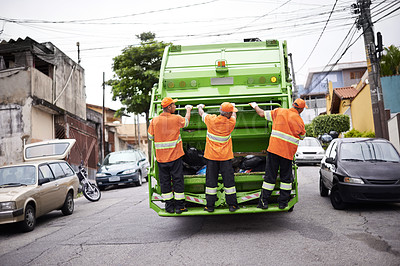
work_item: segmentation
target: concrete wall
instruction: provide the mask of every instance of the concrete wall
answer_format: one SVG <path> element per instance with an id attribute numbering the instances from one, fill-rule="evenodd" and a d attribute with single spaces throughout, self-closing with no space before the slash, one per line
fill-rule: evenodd
<path id="1" fill-rule="evenodd" d="M 43 99 L 51 103 L 52 103 L 53 99 L 52 79 L 38 70 L 34 68 L 28 68 L 31 73 L 31 77 L 28 77 L 31 79 L 32 93 L 30 91 L 30 95 L 35 96 L 41 99 Z"/>
<path id="2" fill-rule="evenodd" d="M 375 132 L 373 119 L 371 99 L 370 91 L 370 87 L 367 83 L 358 94 L 353 100 L 351 104 L 352 122 L 353 128 L 361 132 L 366 131 L 370 131 Z"/>
<path id="3" fill-rule="evenodd" d="M 400 75 L 396 75 L 398 76 L 393 76 L 381 77 L 382 88 L 384 101 L 385 109 L 390 109 L 391 114 L 392 113 L 399 113 L 400 111 Z"/>
<path id="4" fill-rule="evenodd" d="M 23 145 L 24 137 L 28 142 L 30 138 L 31 126 L 30 112 L 32 104 L 31 98 L 27 98 L 23 104 L 5 103 L 0 104 L 0 166 L 21 162 L 23 161 Z"/>
<path id="5" fill-rule="evenodd" d="M 0 71 L 0 104 L 6 104 L 11 103 L 16 104 L 23 105 L 26 98 L 30 95 L 31 89 L 31 83 L 30 81 L 31 73 L 30 69 L 20 68 L 5 70 Z"/>
<path id="6" fill-rule="evenodd" d="M 400 113 L 398 113 L 392 117 L 388 122 L 389 139 L 391 143 L 395 146 L 399 153 L 400 151 Z"/>
<path id="7" fill-rule="evenodd" d="M 45 140 L 54 139 L 55 138 L 54 127 L 53 115 L 43 111 L 35 107 L 32 107 L 32 113 L 31 117 L 32 125 L 32 133 L 31 142 L 36 142 Z"/>

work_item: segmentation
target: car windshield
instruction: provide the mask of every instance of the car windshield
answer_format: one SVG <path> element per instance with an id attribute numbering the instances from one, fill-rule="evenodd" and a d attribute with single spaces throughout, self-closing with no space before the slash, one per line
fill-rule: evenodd
<path id="1" fill-rule="evenodd" d="M 35 167 L 33 166 L 16 166 L 14 167 L 10 167 L 0 168 L 0 185 L 1 187 L 12 186 L 29 185 L 37 183 L 36 182 Z"/>
<path id="2" fill-rule="evenodd" d="M 364 142 L 345 143 L 341 144 L 340 157 L 343 160 L 350 160 L 355 161 L 353 160 L 366 161 L 379 161 L 396 162 L 400 162 L 400 158 L 393 146 L 388 143 L 383 142 L 363 141 Z"/>
<path id="3" fill-rule="evenodd" d="M 103 165 L 119 164 L 120 163 L 133 162 L 137 161 L 137 159 L 135 153 L 126 152 L 122 153 L 110 153 L 104 160 Z"/>
<path id="4" fill-rule="evenodd" d="M 299 142 L 299 146 L 304 147 L 306 146 L 311 147 L 319 147 L 321 146 L 318 140 L 314 138 L 307 138 L 305 139 L 304 139 Z"/>

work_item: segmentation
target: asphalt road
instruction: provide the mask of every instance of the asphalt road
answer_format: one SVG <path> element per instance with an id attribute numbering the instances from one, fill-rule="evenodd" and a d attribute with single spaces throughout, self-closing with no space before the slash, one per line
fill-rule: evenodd
<path id="1" fill-rule="evenodd" d="M 338 211 L 333 209 L 328 198 L 320 198 L 318 188 L 318 167 L 300 166 L 299 171 L 299 201 L 291 213 L 243 214 L 220 216 L 182 217 L 160 217 L 148 207 L 147 182 L 143 186 L 108 190 L 103 192 L 101 201 L 93 203 L 83 198 L 76 199 L 75 212 L 70 216 L 63 216 L 60 211 L 55 211 L 38 219 L 38 224 L 34 231 L 29 233 L 20 233 L 14 225 L 0 225 L 0 265 L 207 265 L 375 265 L 400 265 L 400 204 L 355 205 L 345 211 Z"/>

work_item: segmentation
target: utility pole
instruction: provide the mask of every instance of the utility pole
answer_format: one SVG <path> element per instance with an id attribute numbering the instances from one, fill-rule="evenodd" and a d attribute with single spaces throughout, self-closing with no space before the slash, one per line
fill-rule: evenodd
<path id="1" fill-rule="evenodd" d="M 104 160 L 105 154 L 105 72 L 103 72 L 103 98 L 102 115 L 102 146 L 101 144 L 102 150 L 102 160 Z"/>
<path id="2" fill-rule="evenodd" d="M 352 7 L 360 9 L 355 11 L 360 13 L 358 23 L 358 27 L 363 29 L 364 41 L 367 63 L 369 81 L 370 87 L 372 110 L 376 137 L 388 139 L 388 129 L 386 116 L 384 106 L 381 82 L 380 77 L 380 69 L 379 62 L 377 58 L 377 50 L 375 44 L 373 27 L 370 10 L 371 0 L 357 0 L 357 6 Z"/>
<path id="3" fill-rule="evenodd" d="M 75 44 L 77 45 L 78 59 L 78 63 L 79 65 L 81 61 L 80 56 L 80 43 L 78 42 Z"/>
<path id="4" fill-rule="evenodd" d="M 141 140 L 140 135 L 140 117 L 138 113 L 137 115 L 137 123 L 138 137 L 138 147 L 140 150 L 140 140 L 141 142 L 140 138 Z"/>
<path id="5" fill-rule="evenodd" d="M 292 76 L 293 92 L 293 99 L 295 99 L 299 97 L 297 88 L 296 84 L 295 75 L 293 64 L 292 53 L 289 53 L 288 55 L 290 58 L 291 64 Z"/>

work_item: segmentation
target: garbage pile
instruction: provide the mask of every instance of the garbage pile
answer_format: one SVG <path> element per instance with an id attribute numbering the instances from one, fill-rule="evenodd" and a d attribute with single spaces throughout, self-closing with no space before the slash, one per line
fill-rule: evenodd
<path id="1" fill-rule="evenodd" d="M 187 149 L 183 158 L 183 171 L 184 175 L 206 175 L 206 161 L 203 151 L 198 150 L 193 147 Z M 266 158 L 264 156 L 246 155 L 248 156 L 235 157 L 232 162 L 235 173 L 240 173 L 261 172 L 265 171 L 266 162 Z"/>

